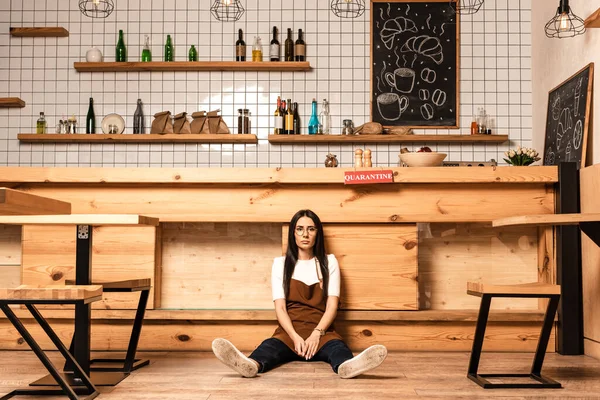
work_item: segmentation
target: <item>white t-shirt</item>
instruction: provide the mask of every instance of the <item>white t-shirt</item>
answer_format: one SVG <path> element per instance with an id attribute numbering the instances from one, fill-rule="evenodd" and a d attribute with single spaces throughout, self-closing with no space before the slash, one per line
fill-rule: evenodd
<path id="1" fill-rule="evenodd" d="M 310 260 L 298 260 L 292 278 L 302 282 L 309 286 L 319 282 L 316 269 L 315 259 L 313 258 Z M 272 269 L 272 287 L 273 301 L 280 299 L 285 299 L 285 294 L 283 286 L 283 280 L 285 256 L 274 258 Z M 329 273 L 328 296 L 340 296 L 340 273 L 338 261 L 333 254 L 327 255 Z"/>

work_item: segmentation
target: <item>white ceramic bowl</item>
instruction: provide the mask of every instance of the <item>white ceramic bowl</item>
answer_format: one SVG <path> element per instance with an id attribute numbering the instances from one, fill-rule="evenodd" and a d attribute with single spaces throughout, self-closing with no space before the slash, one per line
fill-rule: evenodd
<path id="1" fill-rule="evenodd" d="M 441 166 L 443 161 L 448 155 L 444 153 L 430 152 L 422 152 L 420 153 L 405 153 L 400 155 L 401 162 L 405 164 L 409 167 L 430 167 Z"/>

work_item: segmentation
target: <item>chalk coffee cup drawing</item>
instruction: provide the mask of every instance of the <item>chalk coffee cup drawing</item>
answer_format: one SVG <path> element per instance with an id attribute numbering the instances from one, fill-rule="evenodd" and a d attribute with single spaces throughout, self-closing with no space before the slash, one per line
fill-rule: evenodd
<path id="1" fill-rule="evenodd" d="M 402 93 L 411 93 L 414 87 L 416 75 L 415 71 L 411 69 L 407 68 L 398 68 L 393 73 L 389 73 L 389 72 L 385 74 L 385 79 L 389 85 L 397 90 Z"/>
<path id="2" fill-rule="evenodd" d="M 407 96 L 401 96 L 395 93 L 383 93 L 377 97 L 377 104 L 379 112 L 383 119 L 390 121 L 395 121 L 399 119 L 404 112 L 409 106 L 409 100 Z"/>

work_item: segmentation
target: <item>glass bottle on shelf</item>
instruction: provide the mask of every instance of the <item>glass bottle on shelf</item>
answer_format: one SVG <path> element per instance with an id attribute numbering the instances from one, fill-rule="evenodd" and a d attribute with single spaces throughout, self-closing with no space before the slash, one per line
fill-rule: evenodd
<path id="1" fill-rule="evenodd" d="M 320 115 L 320 126 L 319 133 L 321 134 L 325 134 L 327 135 L 331 133 L 331 119 L 329 105 L 327 99 L 323 99 L 322 109 Z"/>
<path id="2" fill-rule="evenodd" d="M 282 101 L 281 103 L 281 98 L 282 97 L 278 96 L 276 109 L 274 115 L 274 126 L 275 124 L 274 134 L 277 135 L 282 134 L 283 128 L 283 115 L 281 109 Z"/>
<path id="3" fill-rule="evenodd" d="M 198 61 L 198 55 L 197 50 L 194 45 L 191 45 L 191 47 L 189 51 L 189 56 L 188 58 L 190 62 L 194 62 Z"/>
<path id="4" fill-rule="evenodd" d="M 249 134 L 250 132 L 250 120 L 249 109 L 238 109 L 238 134 Z"/>
<path id="5" fill-rule="evenodd" d="M 148 35 L 145 35 L 145 42 L 143 50 L 142 49 L 141 60 L 143 62 L 150 62 L 152 61 L 152 57 L 149 42 L 150 39 Z"/>
<path id="6" fill-rule="evenodd" d="M 303 33 L 302 29 L 299 29 L 298 35 L 298 39 L 296 40 L 295 47 L 295 61 L 300 62 L 302 62 L 306 60 L 306 48 L 305 43 L 303 39 Z"/>
<path id="7" fill-rule="evenodd" d="M 238 39 L 236 43 L 236 61 L 241 62 L 247 61 L 246 60 L 246 44 L 244 40 L 243 39 L 243 30 L 239 28 L 238 35 Z"/>
<path id="8" fill-rule="evenodd" d="M 280 43 L 277 38 L 277 29 L 274 25 L 273 30 L 273 38 L 270 43 L 270 61 L 275 62 L 281 61 L 280 60 Z"/>
<path id="9" fill-rule="evenodd" d="M 293 134 L 298 135 L 302 134 L 301 133 L 300 128 L 301 130 L 300 124 L 300 120 L 299 113 L 298 108 L 299 110 L 298 103 L 294 101 L 293 106 Z"/>
<path id="10" fill-rule="evenodd" d="M 165 43 L 164 61 L 166 62 L 170 62 L 174 61 L 174 55 L 173 46 L 172 42 L 171 35 L 167 35 L 166 44 Z"/>
<path id="11" fill-rule="evenodd" d="M 319 133 L 319 122 L 317 114 L 317 103 L 316 99 L 313 99 L 312 104 L 312 111 L 311 116 L 309 120 L 308 127 L 308 131 L 309 135 L 314 135 Z"/>
<path id="12" fill-rule="evenodd" d="M 123 30 L 119 30 L 119 35 L 116 48 L 116 61 L 119 62 L 126 62 L 127 60 L 127 52 L 126 47 L 124 41 L 124 35 Z"/>
<path id="13" fill-rule="evenodd" d="M 288 35 L 286 40 L 284 44 L 285 48 L 285 61 L 294 61 L 294 42 L 292 36 L 292 29 L 288 29 Z"/>
<path id="14" fill-rule="evenodd" d="M 254 42 L 252 53 L 252 61 L 255 62 L 262 62 L 263 60 L 263 54 L 261 38 L 258 36 L 259 37 L 255 37 Z"/>
<path id="15" fill-rule="evenodd" d="M 116 48 L 116 62 L 126 62 L 127 60 L 127 52 L 124 40 L 123 30 L 119 30 L 119 36 Z"/>
<path id="16" fill-rule="evenodd" d="M 44 112 L 40 112 L 40 116 L 37 121 L 36 126 L 36 133 L 39 134 L 45 134 L 46 132 L 46 121 Z"/>
<path id="17" fill-rule="evenodd" d="M 293 135 L 294 133 L 294 114 L 292 108 L 292 104 L 291 99 L 288 99 L 286 105 L 287 103 L 287 109 L 285 117 L 285 126 L 284 133 L 286 134 Z"/>
<path id="18" fill-rule="evenodd" d="M 144 115 L 142 107 L 142 100 L 138 98 L 137 102 L 137 106 L 136 110 L 134 114 L 133 129 L 133 133 L 136 134 L 144 134 L 145 132 L 145 122 Z"/>
<path id="19" fill-rule="evenodd" d="M 93 98 L 90 98 L 88 112 L 86 118 L 86 134 L 94 134 L 95 132 L 96 127 L 95 122 L 95 115 L 93 107 Z"/>

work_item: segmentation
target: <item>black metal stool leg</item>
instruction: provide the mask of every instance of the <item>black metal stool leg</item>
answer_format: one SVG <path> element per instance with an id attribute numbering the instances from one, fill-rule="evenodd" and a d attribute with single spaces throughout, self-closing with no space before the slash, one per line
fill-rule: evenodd
<path id="1" fill-rule="evenodd" d="M 56 368 L 49 359 L 18 318 L 12 311 L 7 304 L 0 304 L 0 308 L 30 347 L 44 366 L 62 389 L 61 391 L 44 389 L 39 390 L 33 389 L 19 389 L 3 397 L 2 399 L 8 399 L 17 395 L 35 395 L 56 394 L 60 393 L 64 394 L 72 400 L 78 400 L 79 398 L 75 391 L 63 378 Z M 84 399 L 94 399 L 98 394 L 94 385 L 90 383 L 88 378 L 89 388 L 92 392 Z M 58 339 L 54 333 L 44 320 L 46 327 L 42 326 L 45 331 L 47 327 L 52 333 L 50 339 L 56 344 L 55 339 Z M 66 351 L 63 344 L 62 349 Z M 68 356 L 73 357 L 67 352 Z M 30 310 L 31 306 L 27 305 Z M 62 344 L 59 339 L 58 342 Z"/>
<path id="2" fill-rule="evenodd" d="M 481 354 L 489 313 L 491 302 L 491 296 L 487 295 L 482 295 L 476 327 L 470 359 L 468 370 L 468 377 L 480 385 L 484 384 L 479 377 L 477 373 L 479 365 Z"/>
<path id="3" fill-rule="evenodd" d="M 543 324 L 531 371 L 532 378 L 533 377 L 541 378 L 541 372 L 549 340 L 554 322 L 555 315 L 558 307 L 560 296 L 552 296 L 549 300 Z"/>
<path id="4" fill-rule="evenodd" d="M 150 290 L 143 290 L 140 295 L 139 303 L 135 318 L 131 336 L 125 361 L 124 372 L 129 373 L 133 370 L 138 345 L 146 309 Z M 141 367 L 142 365 L 136 367 L 136 369 Z M 145 365 L 149 364 L 148 360 Z"/>
<path id="5" fill-rule="evenodd" d="M 128 374 L 140 368 L 149 365 L 149 360 L 135 359 L 140 337 L 145 314 L 150 291 L 150 289 L 145 289 L 141 291 L 135 318 L 125 359 L 109 359 L 105 358 L 97 359 L 93 359 L 91 369 L 94 371 L 102 371 L 106 372 L 115 371 L 120 371 Z M 120 362 L 124 363 L 122 367 L 97 366 L 93 364 L 114 364 Z"/>

